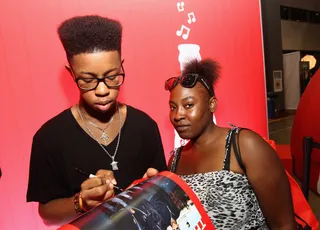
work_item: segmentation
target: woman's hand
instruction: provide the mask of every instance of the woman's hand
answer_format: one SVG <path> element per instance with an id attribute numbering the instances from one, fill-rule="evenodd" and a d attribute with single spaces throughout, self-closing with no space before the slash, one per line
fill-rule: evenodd
<path id="1" fill-rule="evenodd" d="M 157 169 L 152 168 L 148 168 L 147 172 L 145 173 L 143 177 L 144 179 L 151 178 L 153 176 L 154 176 L 159 173 Z"/>

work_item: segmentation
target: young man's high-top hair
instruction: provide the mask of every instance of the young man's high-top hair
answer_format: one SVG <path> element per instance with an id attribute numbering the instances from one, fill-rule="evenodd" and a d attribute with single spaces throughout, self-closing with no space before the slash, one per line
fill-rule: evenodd
<path id="1" fill-rule="evenodd" d="M 85 53 L 90 53 L 100 51 L 118 51 L 121 55 L 122 26 L 120 22 L 112 19 L 95 15 L 91 15 L 87 16 L 79 16 L 68 19 L 62 23 L 58 28 L 59 37 L 62 43 L 69 61 L 73 56 L 78 54 Z"/>

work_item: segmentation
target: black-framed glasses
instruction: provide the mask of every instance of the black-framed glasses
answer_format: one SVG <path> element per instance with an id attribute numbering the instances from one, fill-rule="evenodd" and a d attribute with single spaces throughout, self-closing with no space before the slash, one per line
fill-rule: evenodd
<path id="1" fill-rule="evenodd" d="M 187 88 L 193 88 L 196 84 L 198 81 L 202 83 L 209 92 L 210 96 L 214 96 L 214 92 L 212 87 L 210 87 L 208 83 L 198 74 L 187 74 L 180 76 L 176 77 L 172 77 L 165 81 L 165 89 L 169 91 L 171 91 L 179 82 L 181 86 Z"/>
<path id="2" fill-rule="evenodd" d="M 105 76 L 100 78 L 92 77 L 75 77 L 74 73 L 73 73 L 75 81 L 78 87 L 79 88 L 83 90 L 92 90 L 96 89 L 100 82 L 102 82 L 109 88 L 115 88 L 120 86 L 124 83 L 125 75 L 124 69 L 122 65 L 121 67 L 122 73 L 120 73 L 112 75 Z"/>

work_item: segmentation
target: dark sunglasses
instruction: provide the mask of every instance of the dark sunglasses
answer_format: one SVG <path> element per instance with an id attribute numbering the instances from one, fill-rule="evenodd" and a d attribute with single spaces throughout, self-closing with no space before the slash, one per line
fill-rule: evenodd
<path id="1" fill-rule="evenodd" d="M 193 88 L 196 84 L 198 81 L 202 83 L 209 92 L 210 96 L 214 96 L 213 88 L 209 86 L 205 80 L 198 74 L 187 74 L 185 75 L 181 75 L 183 76 L 169 78 L 169 79 L 165 81 L 165 89 L 169 91 L 171 91 L 179 82 L 181 86 L 187 88 Z"/>

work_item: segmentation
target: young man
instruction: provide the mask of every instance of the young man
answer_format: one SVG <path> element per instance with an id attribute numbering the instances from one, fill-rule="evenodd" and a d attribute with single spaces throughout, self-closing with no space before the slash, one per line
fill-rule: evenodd
<path id="1" fill-rule="evenodd" d="M 125 79 L 125 72 L 121 55 L 122 26 L 118 21 L 98 16 L 84 16 L 69 19 L 63 22 L 58 29 L 58 33 L 66 53 L 68 62 L 66 66 L 79 89 L 80 99 L 77 104 L 65 110 L 47 122 L 38 130 L 33 139 L 27 197 L 28 202 L 39 202 L 39 213 L 46 225 L 54 225 L 66 223 L 79 214 L 92 208 L 112 196 L 115 183 L 119 188 L 125 188 L 134 180 L 142 177 L 149 167 L 159 171 L 166 170 L 166 165 L 162 143 L 157 124 L 146 113 L 117 101 L 119 90 Z M 89 178 L 89 174 L 95 174 L 95 177 Z"/>

